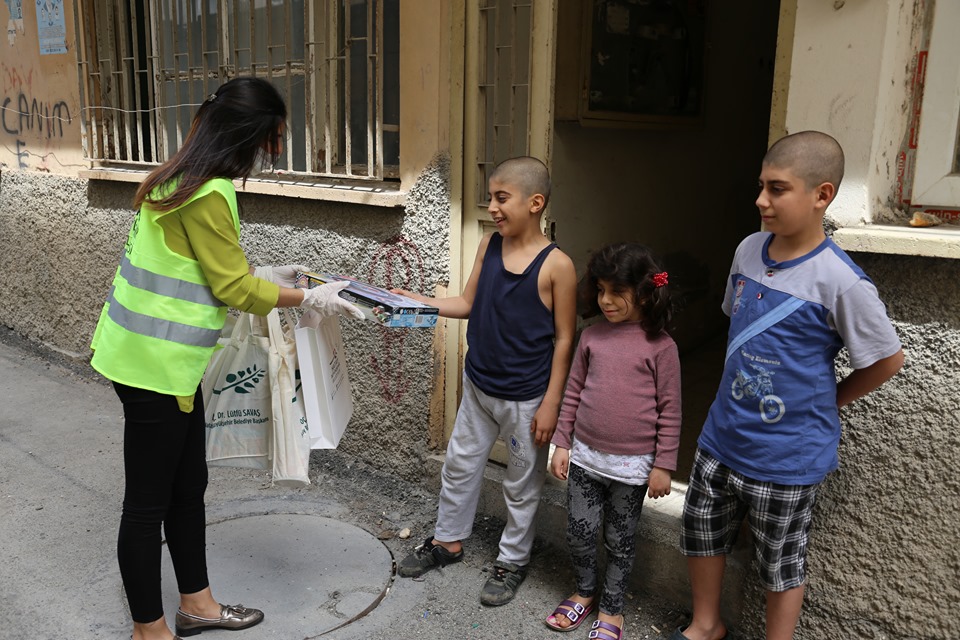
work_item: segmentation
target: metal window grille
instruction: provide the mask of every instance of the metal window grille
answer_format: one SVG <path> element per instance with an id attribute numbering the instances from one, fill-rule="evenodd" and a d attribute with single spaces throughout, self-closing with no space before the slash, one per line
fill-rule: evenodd
<path id="1" fill-rule="evenodd" d="M 503 0 L 483 0 L 480 7 L 479 98 L 480 135 L 477 154 L 477 170 L 475 176 L 480 206 L 486 206 L 489 197 L 487 186 L 489 174 L 497 163 L 511 157 L 528 154 L 529 144 L 528 133 L 530 78 L 530 35 L 533 25 L 533 7 L 531 1 Z"/>
<path id="2" fill-rule="evenodd" d="M 285 151 L 276 168 L 292 175 L 371 179 L 396 178 L 399 164 L 399 0 L 78 0 L 77 24 L 82 113 L 81 124 L 84 155 L 97 166 L 156 165 L 171 157 L 187 135 L 195 109 L 221 84 L 236 76 L 255 76 L 270 79 L 286 98 L 289 115 Z"/>

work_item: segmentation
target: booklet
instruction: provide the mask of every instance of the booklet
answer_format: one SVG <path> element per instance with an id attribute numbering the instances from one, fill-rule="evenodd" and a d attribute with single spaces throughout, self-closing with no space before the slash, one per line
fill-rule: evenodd
<path id="1" fill-rule="evenodd" d="M 424 304 L 418 301 L 360 281 L 346 276 L 321 272 L 298 273 L 297 286 L 301 288 L 312 288 L 328 282 L 349 281 L 349 286 L 339 293 L 340 297 L 356 305 L 364 314 L 366 319 L 388 327 L 434 327 L 438 318 L 438 309 Z"/>

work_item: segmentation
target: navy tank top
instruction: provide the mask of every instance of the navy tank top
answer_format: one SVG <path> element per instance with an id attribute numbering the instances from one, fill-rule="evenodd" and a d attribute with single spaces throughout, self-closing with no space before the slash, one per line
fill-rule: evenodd
<path id="1" fill-rule="evenodd" d="M 491 237 L 484 257 L 467 329 L 466 375 L 481 391 L 495 398 L 516 401 L 534 400 L 546 391 L 551 371 L 555 336 L 553 314 L 541 301 L 538 286 L 538 278 L 543 262 L 556 245 L 552 243 L 543 249 L 520 275 L 510 272 L 504 267 L 502 256 L 502 236 L 495 232 Z"/>

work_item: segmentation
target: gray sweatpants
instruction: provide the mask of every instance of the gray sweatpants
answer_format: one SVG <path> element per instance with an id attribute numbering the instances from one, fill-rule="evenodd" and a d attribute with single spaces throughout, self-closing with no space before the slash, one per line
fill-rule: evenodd
<path id="1" fill-rule="evenodd" d="M 524 566 L 529 562 L 535 534 L 534 523 L 545 478 L 548 445 L 536 447 L 531 429 L 533 417 L 543 397 L 525 401 L 511 401 L 494 398 L 483 393 L 464 374 L 463 393 L 441 475 L 442 484 L 439 501 L 438 516 L 434 537 L 442 543 L 463 540 L 471 535 L 487 460 L 498 436 L 507 444 L 509 459 L 502 486 L 507 508 L 507 520 L 500 540 L 498 560 Z"/>

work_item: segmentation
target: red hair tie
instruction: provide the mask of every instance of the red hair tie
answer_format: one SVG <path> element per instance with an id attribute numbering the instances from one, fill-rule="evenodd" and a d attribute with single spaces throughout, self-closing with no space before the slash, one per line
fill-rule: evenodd
<path id="1" fill-rule="evenodd" d="M 668 284 L 668 273 L 665 271 L 654 274 L 652 277 L 653 282 L 656 288 L 662 287 Z"/>

